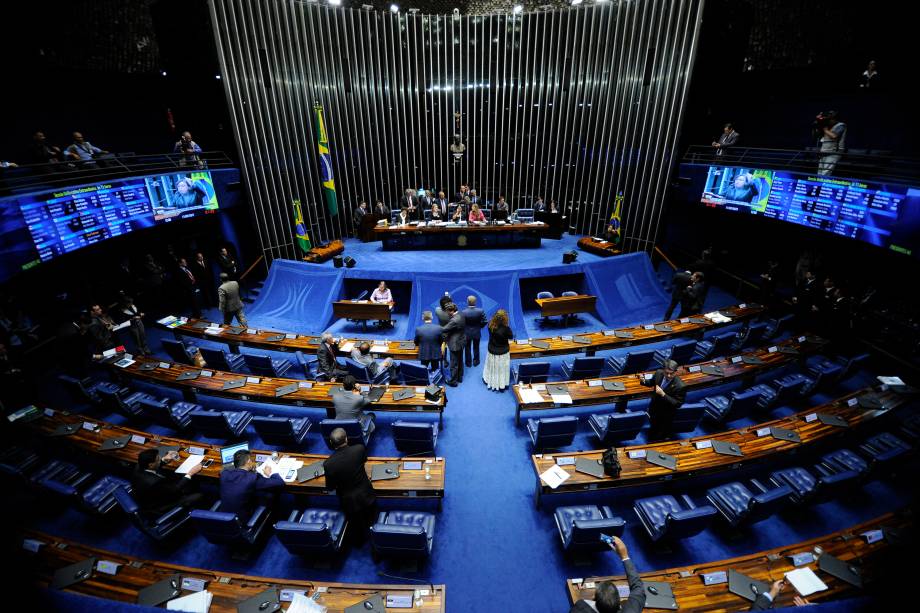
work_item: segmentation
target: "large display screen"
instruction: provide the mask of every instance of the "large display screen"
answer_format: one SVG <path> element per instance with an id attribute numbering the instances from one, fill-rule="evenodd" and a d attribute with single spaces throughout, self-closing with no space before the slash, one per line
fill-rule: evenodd
<path id="1" fill-rule="evenodd" d="M 710 166 L 701 200 L 705 205 L 732 211 L 759 215 L 817 229 L 903 253 L 920 256 L 920 234 L 920 189 L 906 185 L 874 183 L 856 180 L 741 167 Z"/>
<path id="2" fill-rule="evenodd" d="M 0 201 L 0 258 L 0 279 L 4 279 L 19 271 L 90 245 L 154 225 L 216 212 L 218 204 L 210 172 L 198 171 L 113 181 L 15 197 Z"/>

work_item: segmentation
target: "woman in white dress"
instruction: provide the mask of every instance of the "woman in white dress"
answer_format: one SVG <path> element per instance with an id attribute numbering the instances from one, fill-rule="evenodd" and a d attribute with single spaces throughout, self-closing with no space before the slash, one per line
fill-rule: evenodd
<path id="1" fill-rule="evenodd" d="M 510 380 L 510 341 L 513 337 L 513 333 L 508 325 L 509 321 L 507 312 L 503 309 L 499 309 L 492 317 L 488 326 L 489 334 L 488 353 L 483 371 L 483 379 L 488 388 L 492 390 L 501 391 L 508 387 Z"/>

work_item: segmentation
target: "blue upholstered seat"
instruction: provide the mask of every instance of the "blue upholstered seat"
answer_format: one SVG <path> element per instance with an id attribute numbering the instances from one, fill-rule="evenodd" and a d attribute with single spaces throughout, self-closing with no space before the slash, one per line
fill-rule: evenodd
<path id="1" fill-rule="evenodd" d="M 276 535 L 284 547 L 293 554 L 328 554 L 337 552 L 341 549 L 347 525 L 344 513 L 336 510 L 324 509 L 308 509 L 301 511 L 293 510 L 287 521 L 277 521 L 274 526 Z"/>
<path id="2" fill-rule="evenodd" d="M 327 378 L 325 374 L 318 372 L 318 361 L 315 355 L 309 355 L 299 351 L 294 351 L 295 358 L 306 379 L 323 380 Z"/>
<path id="3" fill-rule="evenodd" d="M 693 357 L 694 361 L 707 360 L 720 357 L 731 351 L 733 345 L 736 339 L 736 333 L 727 331 L 714 335 L 711 339 L 698 342 Z"/>
<path id="4" fill-rule="evenodd" d="M 125 388 L 118 389 L 114 389 L 106 387 L 98 387 L 97 392 L 100 399 L 100 403 L 103 408 L 113 412 L 117 412 L 129 417 L 134 417 L 142 413 L 139 404 L 141 400 L 152 402 L 158 400 L 153 396 L 143 392 L 131 392 L 125 393 Z"/>
<path id="5" fill-rule="evenodd" d="M 410 454 L 427 453 L 434 453 L 436 443 L 438 435 L 438 424 L 434 422 L 418 422 L 399 419 L 392 424 L 395 447 L 401 452 Z"/>
<path id="6" fill-rule="evenodd" d="M 850 449 L 838 449 L 822 456 L 822 463 L 825 467 L 834 472 L 853 471 L 862 476 L 868 473 L 870 466 L 868 462 Z"/>
<path id="7" fill-rule="evenodd" d="M 140 415 L 154 422 L 180 430 L 187 428 L 191 422 L 191 412 L 195 410 L 202 410 L 202 406 L 195 403 L 180 401 L 170 404 L 167 399 L 142 398 L 137 401 Z"/>
<path id="8" fill-rule="evenodd" d="M 619 357 L 615 356 L 608 358 L 607 362 L 615 375 L 620 375 L 633 374 L 654 368 L 656 364 L 656 352 L 650 349 L 649 350 L 631 351 L 625 356 Z"/>
<path id="9" fill-rule="evenodd" d="M 293 418 L 269 416 L 254 416 L 251 422 L 256 431 L 265 443 L 278 446 L 290 445 L 297 446 L 303 442 L 312 425 L 311 421 L 308 417 Z"/>
<path id="10" fill-rule="evenodd" d="M 190 412 L 191 426 L 205 436 L 212 438 L 227 439 L 235 439 L 240 437 L 252 419 L 252 414 L 247 411 L 214 411 L 199 409 Z"/>
<path id="11" fill-rule="evenodd" d="M 760 386 L 754 386 L 761 391 L 761 396 L 758 402 L 758 408 L 765 409 L 781 406 L 799 397 L 806 384 L 808 383 L 807 379 L 801 374 L 790 374 L 773 380 L 770 385 Z"/>
<path id="12" fill-rule="evenodd" d="M 794 318 L 793 314 L 788 314 L 781 317 L 773 319 L 767 322 L 768 327 L 764 335 L 765 338 L 774 338 L 789 328 Z"/>
<path id="13" fill-rule="evenodd" d="M 79 402 L 89 402 L 97 405 L 100 401 L 97 391 L 100 387 L 107 388 L 121 389 L 121 386 L 106 382 L 95 382 L 90 378 L 80 379 L 63 374 L 58 376 L 58 380 L 64 385 L 75 400 Z"/>
<path id="14" fill-rule="evenodd" d="M 844 380 L 849 376 L 863 363 L 869 358 L 869 354 L 863 353 L 848 357 L 829 357 L 821 355 L 809 357 L 805 362 L 808 375 L 813 379 L 822 374 L 828 381 L 828 383 L 835 383 Z"/>
<path id="15" fill-rule="evenodd" d="M 655 351 L 653 358 L 654 363 L 661 367 L 668 359 L 673 360 L 680 364 L 684 364 L 691 361 L 695 353 L 697 342 L 696 340 L 685 340 Z M 642 370 L 653 367 L 650 365 Z"/>
<path id="16" fill-rule="evenodd" d="M 648 416 L 646 412 L 632 412 L 605 414 L 593 414 L 589 416 L 588 423 L 601 445 L 605 447 L 609 447 L 624 441 L 633 440 L 648 423 Z"/>
<path id="17" fill-rule="evenodd" d="M 16 477 L 25 480 L 32 469 L 39 464 L 41 460 L 40 456 L 31 449 L 17 446 L 14 445 L 5 449 L 0 452 L 0 474 L 4 474 L 11 477 Z"/>
<path id="18" fill-rule="evenodd" d="M 190 514 L 191 520 L 205 539 L 212 543 L 220 544 L 250 546 L 255 543 L 270 519 L 270 511 L 264 506 L 257 507 L 247 522 L 243 523 L 235 513 L 220 512 L 221 501 L 217 501 L 209 510 L 194 509 Z"/>
<path id="19" fill-rule="evenodd" d="M 58 497 L 79 500 L 82 491 L 87 485 L 92 477 L 92 474 L 82 470 L 72 463 L 57 460 L 50 463 L 31 476 L 33 483 L 39 487 L 41 491 Z"/>
<path id="20" fill-rule="evenodd" d="M 553 293 L 549 291 L 541 291 L 537 293 L 536 298 L 538 300 L 554 298 L 555 297 Z M 536 320 L 542 323 L 548 323 L 551 319 L 548 317 L 541 317 Z"/>
<path id="21" fill-rule="evenodd" d="M 673 432 L 680 433 L 692 432 L 698 427 L 700 422 L 706 411 L 707 407 L 704 403 L 685 403 L 678 408 L 675 412 L 671 428 Z"/>
<path id="22" fill-rule="evenodd" d="M 344 362 L 349 373 L 359 382 L 369 384 L 385 384 L 389 382 L 390 378 L 390 369 L 379 368 L 376 376 L 371 374 L 371 372 L 364 366 L 349 358 L 345 358 Z"/>
<path id="23" fill-rule="evenodd" d="M 550 362 L 523 362 L 516 366 L 512 367 L 512 382 L 528 384 L 531 383 L 545 383 L 548 379 L 550 372 Z"/>
<path id="24" fill-rule="evenodd" d="M 440 367 L 430 370 L 426 367 L 420 364 L 401 360 L 399 369 L 403 384 L 408 385 L 417 386 L 440 385 L 443 381 L 443 373 Z"/>
<path id="25" fill-rule="evenodd" d="M 380 556 L 393 557 L 426 558 L 430 556 L 433 546 L 435 523 L 435 516 L 431 513 L 416 511 L 386 511 L 379 514 L 376 524 L 371 527 L 371 541 L 373 554 L 375 559 Z"/>
<path id="26" fill-rule="evenodd" d="M 337 428 L 343 428 L 346 433 L 349 445 L 358 444 L 368 445 L 373 429 L 371 420 L 367 420 L 366 425 L 362 426 L 361 422 L 356 419 L 323 419 L 320 424 L 323 437 L 330 449 L 334 449 L 330 440 L 331 432 Z"/>
<path id="27" fill-rule="evenodd" d="M 514 213 L 514 218 L 518 221 L 522 223 L 529 223 L 534 221 L 534 208 L 518 208 Z"/>
<path id="28" fill-rule="evenodd" d="M 564 551 L 568 552 L 579 551 L 601 551 L 609 548 L 600 538 L 601 533 L 608 536 L 622 536 L 625 526 L 625 521 L 621 518 L 614 515 L 608 506 L 586 505 L 557 507 L 554 513 L 554 518 Z"/>
<path id="29" fill-rule="evenodd" d="M 193 356 L 198 353 L 198 348 L 192 344 L 186 344 L 181 341 L 164 337 L 161 341 L 162 346 L 168 355 L 176 362 L 195 366 Z"/>
<path id="30" fill-rule="evenodd" d="M 117 506 L 117 503 L 115 495 L 120 489 L 130 493 L 132 490 L 130 483 L 124 479 L 117 477 L 108 475 L 102 477 L 82 492 L 81 499 L 83 507 L 88 509 L 97 514 L 105 514 Z"/>
<path id="31" fill-rule="evenodd" d="M 527 423 L 527 429 L 532 441 L 534 449 L 557 449 L 571 444 L 576 433 L 578 420 L 575 416 L 550 417 L 549 418 L 529 419 Z"/>
<path id="32" fill-rule="evenodd" d="M 117 504 L 129 517 L 134 525 L 142 532 L 151 538 L 158 541 L 165 539 L 186 523 L 190 517 L 189 510 L 182 506 L 177 506 L 156 517 L 148 518 L 141 513 L 138 505 L 126 488 L 115 488 L 112 495 Z"/>
<path id="33" fill-rule="evenodd" d="M 786 485 L 779 486 L 772 489 L 768 489 L 755 480 L 751 480 L 757 494 L 741 482 L 732 482 L 712 488 L 707 491 L 707 498 L 719 511 L 732 526 L 755 523 L 771 516 L 788 505 L 792 494 L 792 489 Z"/>
<path id="34" fill-rule="evenodd" d="M 718 514 L 717 509 L 711 505 L 695 506 L 689 496 L 683 495 L 683 505 L 672 495 L 660 495 L 647 498 L 639 499 L 634 502 L 634 510 L 653 541 L 657 541 L 665 537 L 675 539 L 685 538 L 696 535 L 706 529 Z"/>
<path id="35" fill-rule="evenodd" d="M 244 361 L 248 369 L 255 374 L 266 377 L 283 377 L 291 368 L 293 364 L 290 360 L 284 359 L 274 359 L 267 355 L 261 354 L 243 354 Z"/>
<path id="36" fill-rule="evenodd" d="M 768 324 L 765 322 L 758 322 L 750 325 L 738 334 L 734 349 L 738 350 L 755 346 L 763 340 L 768 330 Z"/>
<path id="37" fill-rule="evenodd" d="M 831 472 L 818 465 L 813 472 L 801 467 L 793 467 L 771 472 L 771 480 L 776 486 L 785 485 L 792 489 L 792 500 L 797 504 L 804 504 L 831 499 L 853 487 L 859 476 L 857 472 L 850 470 L 835 472 Z"/>
<path id="38" fill-rule="evenodd" d="M 232 354 L 226 350 L 209 348 L 202 345 L 199 349 L 207 365 L 211 368 L 219 370 L 234 372 L 239 372 L 245 367 L 245 361 L 243 356 L 239 354 Z"/>
<path id="39" fill-rule="evenodd" d="M 873 464 L 883 464 L 905 455 L 912 448 L 909 444 L 891 433 L 883 432 L 873 436 L 860 445 L 860 450 L 869 457 Z"/>
<path id="40" fill-rule="evenodd" d="M 577 357 L 570 363 L 562 362 L 561 367 L 563 374 L 565 380 L 574 380 L 596 378 L 600 376 L 604 366 L 604 357 L 593 356 L 591 357 Z"/>
<path id="41" fill-rule="evenodd" d="M 706 397 L 703 402 L 707 407 L 705 414 L 707 419 L 719 424 L 746 416 L 756 407 L 761 397 L 761 389 L 750 389 L 739 392 L 734 390 L 729 396 L 721 395 Z"/>

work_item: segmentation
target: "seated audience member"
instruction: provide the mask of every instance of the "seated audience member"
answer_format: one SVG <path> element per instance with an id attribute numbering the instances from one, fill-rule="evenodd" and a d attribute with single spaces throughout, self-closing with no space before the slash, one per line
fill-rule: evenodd
<path id="1" fill-rule="evenodd" d="M 495 204 L 493 211 L 492 218 L 495 220 L 507 220 L 509 212 L 509 206 L 506 201 L 504 196 L 499 196 L 498 200 Z"/>
<path id="2" fill-rule="evenodd" d="M 222 470 L 220 474 L 220 512 L 235 513 L 243 525 L 247 522 L 257 507 L 264 504 L 271 505 L 284 486 L 284 482 L 279 474 L 272 474 L 270 466 L 266 465 L 256 472 L 256 463 L 248 450 L 238 450 L 233 457 L 233 467 Z"/>
<path id="3" fill-rule="evenodd" d="M 558 207 L 555 200 L 551 199 L 548 206 L 548 212 L 556 214 L 561 212 L 561 211 Z"/>
<path id="4" fill-rule="evenodd" d="M 62 161 L 62 153 L 59 147 L 47 143 L 45 134 L 41 131 L 36 131 L 32 137 L 32 142 L 29 147 L 26 160 L 28 163 L 41 164 L 53 163 Z"/>
<path id="5" fill-rule="evenodd" d="M 356 542 L 363 541 L 369 528 L 375 520 L 377 515 L 376 495 L 366 472 L 367 450 L 363 444 L 348 445 L 347 435 L 344 429 L 335 428 L 329 437 L 335 452 L 323 463 L 327 488 L 335 491 L 349 524 L 349 531 Z"/>
<path id="6" fill-rule="evenodd" d="M 130 321 L 129 331 L 135 344 L 137 352 L 141 355 L 149 355 L 152 353 L 147 342 L 146 332 L 143 320 L 145 314 L 138 309 L 134 302 L 132 297 L 125 295 L 119 300 L 119 310 L 121 315 L 125 321 Z"/>
<path id="7" fill-rule="evenodd" d="M 409 211 L 406 207 L 402 207 L 396 220 L 396 224 L 400 226 L 405 226 L 410 222 Z"/>
<path id="8" fill-rule="evenodd" d="M 374 212 L 379 218 L 384 219 L 389 219 L 390 214 L 390 210 L 388 206 L 383 203 L 382 201 L 378 200 L 375 205 Z"/>
<path id="9" fill-rule="evenodd" d="M 87 332 L 92 342 L 95 354 L 100 354 L 104 351 L 115 347 L 113 332 L 115 323 L 109 315 L 105 313 L 99 304 L 93 304 L 90 310 L 90 321 Z"/>
<path id="10" fill-rule="evenodd" d="M 572 607 L 569 613 L 638 613 L 642 611 L 646 602 L 645 586 L 629 556 L 628 550 L 622 540 L 615 536 L 611 536 L 613 541 L 609 546 L 621 559 L 625 570 L 629 589 L 629 595 L 625 602 L 622 602 L 617 588 L 613 581 L 603 581 L 598 583 L 595 588 L 595 601 L 578 600 Z"/>
<path id="11" fill-rule="evenodd" d="M 431 205 L 430 209 L 431 217 L 431 221 L 435 222 L 442 221 L 443 219 L 441 214 L 440 207 L 436 203 Z"/>
<path id="12" fill-rule="evenodd" d="M 202 464 L 195 465 L 184 475 L 179 475 L 162 467 L 164 462 L 176 462 L 180 459 L 177 451 L 170 451 L 161 458 L 157 449 L 146 449 L 138 454 L 137 464 L 131 479 L 132 495 L 143 513 L 153 516 L 159 516 L 176 506 L 193 507 L 200 506 L 204 497 L 198 490 L 192 478 L 202 470 Z"/>
<path id="13" fill-rule="evenodd" d="M 335 381 L 348 374 L 346 367 L 337 361 L 338 342 L 333 338 L 332 333 L 326 332 L 321 335 L 321 342 L 317 350 L 318 373 L 326 375 L 331 381 Z"/>
<path id="14" fill-rule="evenodd" d="M 365 413 L 362 408 L 371 404 L 367 397 L 362 395 L 356 386 L 356 379 L 351 375 L 346 375 L 342 383 L 344 391 L 337 393 L 333 396 L 333 404 L 335 411 L 335 419 L 339 420 L 350 419 L 357 419 L 361 424 L 363 428 L 367 428 L 372 433 L 375 429 L 374 421 L 376 417 L 374 413 Z"/>
<path id="15" fill-rule="evenodd" d="M 647 411 L 649 416 L 650 426 L 647 436 L 649 442 L 669 439 L 673 436 L 672 425 L 676 412 L 685 401 L 686 393 L 685 385 L 677 375 L 678 365 L 674 360 L 667 360 L 661 369 L 656 370 L 651 378 L 645 379 L 642 374 L 638 375 L 641 385 L 654 388 Z"/>
<path id="16" fill-rule="evenodd" d="M 180 135 L 180 140 L 175 143 L 173 151 L 174 154 L 180 154 L 183 156 L 179 163 L 182 166 L 190 166 L 201 167 L 202 163 L 199 155 L 202 151 L 201 147 L 193 140 L 189 131 L 185 131 Z"/>
<path id="17" fill-rule="evenodd" d="M 398 365 L 392 358 L 388 357 L 378 363 L 373 354 L 370 353 L 371 344 L 366 341 L 363 341 L 354 347 L 351 352 L 351 358 L 366 368 L 372 376 L 376 376 L 382 369 L 395 371 Z"/>
<path id="18" fill-rule="evenodd" d="M 77 161 L 92 162 L 94 158 L 98 155 L 104 154 L 108 152 L 93 145 L 84 139 L 83 135 L 79 132 L 73 132 L 73 143 L 64 150 L 64 155 L 68 160 Z"/>
<path id="19" fill-rule="evenodd" d="M 438 367 L 442 358 L 442 329 L 440 325 L 432 323 L 432 314 L 429 310 L 422 313 L 423 325 L 416 327 L 414 341 L 418 348 L 419 360 L 422 364 L 429 368 Z"/>
<path id="20" fill-rule="evenodd" d="M 457 204 L 453 215 L 451 219 L 452 222 L 457 223 L 465 221 L 464 208 L 463 204 Z"/>
<path id="21" fill-rule="evenodd" d="M 471 209 L 469 215 L 468 219 L 469 223 L 485 223 L 486 219 L 483 213 L 479 208 L 478 204 L 473 204 Z"/>

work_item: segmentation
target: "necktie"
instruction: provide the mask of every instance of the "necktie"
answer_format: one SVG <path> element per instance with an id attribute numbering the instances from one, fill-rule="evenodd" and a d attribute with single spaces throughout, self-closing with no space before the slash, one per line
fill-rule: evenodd
<path id="1" fill-rule="evenodd" d="M 185 268 L 186 269 L 183 269 L 188 276 L 190 280 L 194 285 L 195 281 L 195 278 L 189 269 Z"/>

